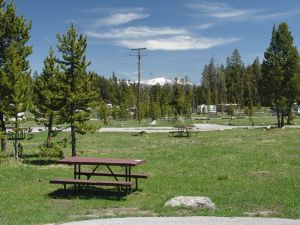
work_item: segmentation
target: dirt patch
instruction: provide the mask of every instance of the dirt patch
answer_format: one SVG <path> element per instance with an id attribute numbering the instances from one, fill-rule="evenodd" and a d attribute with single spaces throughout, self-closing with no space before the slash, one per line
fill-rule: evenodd
<path id="1" fill-rule="evenodd" d="M 251 175 L 265 177 L 266 176 L 270 176 L 271 174 L 271 172 L 267 171 L 257 171 L 255 172 L 251 172 Z"/>
<path id="2" fill-rule="evenodd" d="M 132 216 L 139 217 L 149 216 L 154 217 L 152 216 L 157 216 L 157 214 L 153 212 L 149 211 L 141 210 L 137 208 L 104 208 L 106 209 L 94 210 L 88 210 L 82 214 L 80 215 L 70 215 L 69 217 L 72 219 L 79 219 L 86 218 L 91 219 L 95 218 L 112 217 Z"/>
<path id="3" fill-rule="evenodd" d="M 245 212 L 244 215 L 247 216 L 253 217 L 257 217 L 261 216 L 262 217 L 266 217 L 274 215 L 278 215 L 280 213 L 279 210 L 271 209 L 268 209 L 264 210 L 259 210 L 251 212 Z"/>
<path id="4" fill-rule="evenodd" d="M 262 143 L 274 143 L 277 141 L 274 139 L 260 139 L 258 140 Z"/>

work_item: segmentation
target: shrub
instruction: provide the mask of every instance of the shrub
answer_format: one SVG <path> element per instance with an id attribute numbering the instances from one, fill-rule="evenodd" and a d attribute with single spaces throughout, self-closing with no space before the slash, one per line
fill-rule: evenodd
<path id="1" fill-rule="evenodd" d="M 64 156 L 62 149 L 59 146 L 53 145 L 52 146 L 48 148 L 45 146 L 40 146 L 40 155 L 44 157 L 54 157 L 63 158 Z"/>

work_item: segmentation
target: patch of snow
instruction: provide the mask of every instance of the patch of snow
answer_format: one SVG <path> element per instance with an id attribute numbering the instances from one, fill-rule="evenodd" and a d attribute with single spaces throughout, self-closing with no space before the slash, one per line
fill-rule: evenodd
<path id="1" fill-rule="evenodd" d="M 150 79 L 142 81 L 141 82 L 141 83 L 147 85 L 152 85 L 150 86 L 158 84 L 160 85 L 171 84 L 173 83 L 173 81 L 164 77 L 159 77 L 157 78 Z"/>

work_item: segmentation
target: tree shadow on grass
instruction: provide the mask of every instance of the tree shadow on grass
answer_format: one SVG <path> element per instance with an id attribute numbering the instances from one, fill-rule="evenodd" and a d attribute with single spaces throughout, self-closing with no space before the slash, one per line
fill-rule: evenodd
<path id="1" fill-rule="evenodd" d="M 46 158 L 42 157 L 38 154 L 27 154 L 23 156 L 23 163 L 32 165 L 41 166 L 45 166 L 49 165 L 54 164 L 56 163 L 58 159 L 52 158 Z"/>
<path id="2" fill-rule="evenodd" d="M 119 197 L 118 192 L 116 189 L 104 189 L 93 187 L 87 187 L 85 188 L 78 189 L 74 190 L 73 188 L 67 188 L 66 190 L 62 189 L 58 189 L 48 194 L 48 198 L 49 197 L 53 199 L 87 199 L 85 200 L 91 199 L 95 199 L 116 200 L 124 200 L 125 195 L 122 192 Z"/>

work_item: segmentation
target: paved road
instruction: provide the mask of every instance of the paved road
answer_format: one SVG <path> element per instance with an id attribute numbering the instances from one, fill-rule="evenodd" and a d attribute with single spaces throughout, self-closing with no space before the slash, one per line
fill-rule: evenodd
<path id="1" fill-rule="evenodd" d="M 231 217 L 135 217 L 131 218 L 123 218 L 101 219 L 74 222 L 62 224 L 63 225 L 300 225 L 300 220 L 283 219 L 273 218 L 269 218 L 237 217 L 229 218 Z"/>
<path id="2" fill-rule="evenodd" d="M 105 127 L 98 130 L 100 132 L 128 132 L 132 133 L 134 132 L 145 131 L 149 133 L 167 133 L 171 131 L 177 131 L 177 128 L 171 127 L 107 127 L 109 128 Z M 222 130 L 231 129 L 242 128 L 246 128 L 246 126 L 231 126 L 212 124 L 194 124 L 196 130 L 199 131 L 205 131 Z M 33 133 L 42 132 L 40 131 L 45 131 L 45 127 L 31 127 Z M 65 131 L 70 131 L 70 128 L 69 128 L 62 130 Z"/>
<path id="3" fill-rule="evenodd" d="M 102 128 L 97 131 L 102 132 L 134 132 L 145 131 L 149 133 L 167 133 L 171 131 L 177 131 L 177 128 L 171 127 L 132 127 L 128 128 L 123 127 L 119 128 Z M 231 126 L 212 124 L 194 124 L 195 128 L 194 129 L 198 131 L 205 131 L 222 130 L 231 129 L 242 128 L 246 128 L 246 126 Z"/>
<path id="4" fill-rule="evenodd" d="M 132 133 L 141 131 L 145 131 L 148 133 L 167 133 L 171 131 L 177 131 L 177 128 L 171 127 L 107 127 L 109 128 L 106 127 L 99 129 L 98 132 L 122 132 L 126 133 L 127 132 Z M 252 129 L 255 128 L 259 128 L 268 127 L 266 126 L 253 126 L 255 127 L 249 126 L 230 126 L 226 125 L 210 124 L 194 124 L 195 128 L 194 129 L 201 132 L 202 131 L 210 131 L 221 130 L 236 129 L 241 128 L 239 129 L 248 128 Z M 31 127 L 33 133 L 42 132 L 40 131 L 45 131 L 45 127 Z M 286 128 L 300 128 L 300 126 L 289 126 Z M 69 128 L 62 130 L 65 131 L 70 131 L 70 128 Z"/>

